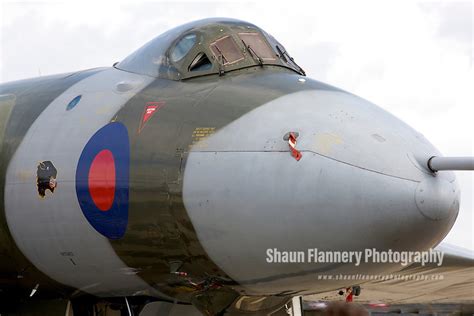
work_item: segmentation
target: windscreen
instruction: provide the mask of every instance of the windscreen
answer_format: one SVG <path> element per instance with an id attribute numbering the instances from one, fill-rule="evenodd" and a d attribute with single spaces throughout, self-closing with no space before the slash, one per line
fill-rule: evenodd
<path id="1" fill-rule="evenodd" d="M 240 48 L 236 44 L 234 40 L 228 35 L 221 38 L 210 44 L 210 47 L 213 53 L 218 60 L 221 60 L 224 65 L 235 63 L 245 58 Z"/>
<path id="2" fill-rule="evenodd" d="M 243 42 L 245 46 L 259 57 L 264 60 L 275 60 L 276 58 L 275 52 L 271 49 L 263 38 L 259 33 L 238 33 L 238 35 Z"/>

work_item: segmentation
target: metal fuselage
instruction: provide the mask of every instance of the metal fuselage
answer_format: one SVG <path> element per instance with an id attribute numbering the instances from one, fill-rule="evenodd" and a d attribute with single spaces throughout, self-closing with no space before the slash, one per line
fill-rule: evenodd
<path id="1" fill-rule="evenodd" d="M 425 250 L 438 244 L 453 226 L 459 207 L 459 192 L 453 173 L 434 174 L 418 162 L 440 154 L 423 136 L 382 109 L 356 96 L 279 67 L 255 66 L 228 73 L 176 81 L 131 73 L 114 68 L 106 68 L 4 84 L 0 86 L 1 186 L 2 201 L 0 235 L 0 288 L 28 293 L 38 283 L 45 293 L 71 295 L 75 290 L 105 297 L 143 295 L 189 301 L 193 295 L 202 291 L 231 292 L 240 295 L 298 295 L 325 291 L 349 285 L 347 280 L 319 280 L 317 276 L 332 274 L 376 274 L 396 271 L 401 265 L 389 264 L 267 263 L 267 249 L 293 251 L 317 248 L 321 250 L 356 251 L 373 248 L 381 250 Z M 86 150 L 97 133 L 110 124 L 125 126 L 129 152 L 126 200 L 117 201 L 119 209 L 126 202 L 127 214 L 124 234 L 105 236 L 99 232 L 85 213 L 80 191 L 82 176 L 88 179 L 89 186 L 98 185 L 99 199 L 108 189 L 107 159 L 97 164 L 100 170 L 93 183 L 90 169 L 79 169 Z M 45 160 L 51 162 L 57 171 L 55 190 L 46 190 L 44 198 L 38 194 L 38 169 Z M 303 155 L 298 162 L 291 154 L 284 136 L 289 132 L 298 132 L 297 148 Z M 100 145 L 105 150 L 117 141 L 113 136 Z M 148 106 L 157 105 L 151 116 L 144 120 Z M 121 196 L 115 187 L 114 203 Z M 70 104 L 79 95 L 79 103 Z"/>

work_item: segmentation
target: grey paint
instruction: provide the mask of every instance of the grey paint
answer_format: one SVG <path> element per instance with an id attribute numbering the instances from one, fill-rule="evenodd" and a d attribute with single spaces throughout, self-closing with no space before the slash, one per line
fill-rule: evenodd
<path id="1" fill-rule="evenodd" d="M 288 131 L 295 131 L 300 133 L 297 147 L 302 150 L 312 151 L 332 159 L 391 176 L 417 181 L 422 180 L 424 176 L 416 167 L 431 175 L 425 164 L 418 164 L 417 160 L 426 162 L 429 158 L 439 153 L 424 137 L 400 120 L 373 104 L 348 93 L 335 91 L 312 91 L 300 92 L 284 96 L 264 106 L 259 107 L 250 114 L 229 125 L 225 132 L 221 132 L 213 137 L 213 141 L 206 150 L 213 151 L 252 151 L 269 150 L 276 151 L 288 149 L 287 143 L 281 141 Z M 242 135 L 241 126 L 243 119 L 248 127 Z M 446 177 L 453 177 L 452 173 L 446 175 Z"/>
<path id="2" fill-rule="evenodd" d="M 110 69 L 94 75 L 75 84 L 54 100 L 41 114 L 31 126 L 22 141 L 10 163 L 7 170 L 5 192 L 5 212 L 8 225 L 15 242 L 26 257 L 40 270 L 58 282 L 92 294 L 127 295 L 136 291 L 153 291 L 148 285 L 135 275 L 129 273 L 129 269 L 116 254 L 108 240 L 95 231 L 83 215 L 77 200 L 75 190 L 75 172 L 78 160 L 82 150 L 89 139 L 98 129 L 112 120 L 115 114 L 127 101 L 148 84 L 153 79 Z M 39 162 L 45 160 L 51 160 L 58 171 L 58 186 L 53 195 L 49 193 L 42 200 L 38 195 L 36 185 L 36 168 Z M 82 97 L 80 103 L 70 111 L 66 111 L 67 104 L 80 93 Z M 127 82 L 134 87 L 125 92 L 118 91 L 115 86 L 120 82 Z"/>
<path id="3" fill-rule="evenodd" d="M 220 131 L 192 148 L 185 169 L 183 198 L 187 209 L 181 208 L 180 180 L 186 156 L 177 164 L 174 139 L 147 150 L 136 165 L 146 171 L 147 162 L 166 178 L 178 181 L 156 192 L 167 194 L 165 210 L 179 204 L 179 216 L 168 216 L 162 227 L 188 226 L 192 239 L 182 236 L 185 243 L 181 250 L 199 255 L 212 274 L 204 273 L 197 260 L 185 262 L 192 278 L 201 274 L 207 282 L 218 272 L 217 282 L 227 282 L 221 293 L 209 291 L 197 294 L 200 306 L 207 309 L 209 300 L 225 302 L 226 289 L 247 290 L 241 293 L 279 294 L 284 298 L 290 295 L 328 290 L 347 285 L 347 281 L 316 281 L 315 276 L 327 273 L 385 273 L 401 269 L 398 265 L 378 264 L 355 267 L 350 264 L 269 264 L 265 262 L 265 249 L 277 247 L 281 250 L 303 250 L 314 247 L 324 250 L 362 250 L 369 247 L 399 250 L 418 250 L 437 245 L 455 221 L 459 205 L 459 194 L 453 173 L 432 174 L 426 167 L 427 158 L 440 153 L 418 133 L 399 120 L 369 102 L 340 91 L 306 91 L 284 96 L 261 106 L 264 101 L 291 91 L 314 89 L 322 84 L 280 72 L 278 76 L 271 67 L 255 68 L 255 60 L 248 60 L 246 71 L 239 65 L 221 81 L 218 77 L 207 77 L 209 91 L 203 91 L 198 81 L 170 82 L 155 80 L 155 88 L 136 95 L 152 79 L 108 69 L 76 85 L 57 98 L 50 90 L 58 81 L 76 75 L 52 77 L 41 87 L 30 88 L 30 99 L 14 106 L 15 124 L 22 123 L 21 128 L 7 128 L 17 134 L 16 143 L 22 142 L 8 168 L 6 186 L 6 213 L 8 224 L 16 243 L 36 267 L 59 282 L 96 295 L 113 296 L 157 293 L 142 280 L 157 287 L 170 286 L 186 292 L 169 273 L 166 262 L 179 252 L 175 242 L 162 252 L 149 250 L 162 242 L 156 235 L 149 243 L 147 227 L 148 218 L 142 212 L 130 239 L 113 243 L 99 236 L 82 217 L 74 192 L 74 172 L 80 152 L 93 132 L 111 120 L 124 107 L 124 122 L 138 121 L 137 111 L 150 98 L 168 98 L 166 108 L 155 122 L 169 135 L 175 135 L 187 146 L 193 126 L 185 117 L 207 118 Z M 52 160 L 59 171 L 59 188 L 43 200 L 37 199 L 34 170 L 40 160 Z M 149 64 L 149 54 L 140 50 L 130 58 L 137 68 L 124 70 L 157 71 L 155 58 Z M 299 134 L 297 146 L 304 154 L 299 163 L 291 157 L 283 137 L 289 130 Z M 128 257 L 150 254 L 149 259 L 158 261 L 157 270 L 139 271 Z M 66 104 L 79 93 L 83 95 L 81 103 L 68 113 L 64 112 Z M 195 240 L 194 227 L 207 254 L 201 251 L 201 246 L 193 248 L 189 240 Z M 45 94 L 40 106 L 32 107 L 36 97 L 35 88 Z M 210 25 L 209 40 L 221 32 L 216 25 Z M 175 157 L 155 165 L 151 164 L 159 155 Z M 223 270 L 214 269 L 207 255 Z M 145 212 L 161 205 L 149 203 Z M 21 84 L 5 86 L 10 89 L 23 88 Z M 31 114 L 21 121 L 21 111 Z M 257 69 L 273 75 L 262 77 Z M 167 108 L 175 121 L 165 117 Z M 161 43 L 173 45 L 173 37 Z M 153 185 L 145 184 L 153 195 Z M 180 64 L 178 68 L 186 70 L 187 64 Z M 167 173 L 176 165 L 177 172 Z M 244 112 L 258 106 L 244 117 Z M 143 144 L 154 144 L 155 138 Z M 17 146 L 10 146 L 11 154 Z"/>
<path id="4" fill-rule="evenodd" d="M 429 177 L 419 183 L 416 191 L 415 198 L 417 207 L 423 215 L 432 220 L 441 220 L 455 216 L 457 214 L 459 207 L 459 197 L 460 193 L 457 184 L 443 179 L 438 179 L 435 177 Z"/>
<path id="5" fill-rule="evenodd" d="M 185 170 L 183 192 L 184 202 L 202 244 L 209 255 L 220 267 L 251 294 L 299 291 L 310 293 L 346 285 L 348 281 L 313 282 L 317 274 L 340 273 L 374 273 L 395 271 L 401 267 L 382 264 L 366 264 L 359 266 L 339 264 L 269 264 L 265 261 L 267 248 L 277 248 L 281 250 L 304 250 L 315 247 L 321 250 L 363 250 L 367 248 L 409 250 L 426 249 L 435 245 L 445 236 L 454 222 L 459 206 L 459 193 L 433 196 L 437 190 L 457 188 L 452 172 L 435 178 L 415 162 L 417 157 L 428 157 L 437 151 L 415 131 L 383 110 L 357 97 L 339 91 L 303 91 L 281 97 L 262 106 L 241 117 L 194 147 L 189 156 Z M 438 210 L 433 211 L 436 221 L 428 218 L 417 206 L 415 195 L 419 183 L 428 184 L 431 191 L 424 198 L 432 204 L 442 203 Z M 290 131 L 298 132 L 297 147 L 304 154 L 299 163 L 291 156 L 283 136 Z M 374 134 L 380 135 L 386 140 L 381 142 Z M 228 247 L 238 241 L 239 247 Z M 327 228 L 338 229 L 328 233 Z"/>
<path id="6" fill-rule="evenodd" d="M 474 170 L 474 157 L 433 157 L 428 160 L 428 168 L 433 171 L 452 170 Z"/>

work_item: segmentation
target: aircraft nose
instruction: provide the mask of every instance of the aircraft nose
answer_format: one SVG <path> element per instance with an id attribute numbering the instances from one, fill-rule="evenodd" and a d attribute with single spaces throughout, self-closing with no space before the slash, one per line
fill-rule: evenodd
<path id="1" fill-rule="evenodd" d="M 436 221 L 448 219 L 456 216 L 459 208 L 459 188 L 454 180 L 450 181 L 442 176 L 434 176 L 432 177 L 428 177 L 420 182 L 417 186 L 415 194 L 415 200 L 417 209 L 421 212 L 422 215 L 431 220 Z"/>
<path id="2" fill-rule="evenodd" d="M 453 224 L 459 207 L 458 192 L 453 173 L 434 174 L 419 164 L 419 157 L 439 155 L 435 148 L 405 124 L 374 105 L 352 95 L 338 91 L 304 91 L 282 97 L 259 107 L 234 121 L 192 148 L 186 163 L 183 187 L 183 201 L 204 248 L 213 261 L 235 280 L 252 287 L 255 293 L 277 293 L 281 289 L 311 287 L 315 283 L 307 276 L 315 271 L 330 271 L 331 267 L 318 265 L 308 262 L 297 265 L 268 264 L 266 253 L 270 249 L 305 251 L 311 248 L 333 251 L 354 250 L 363 251 L 368 248 L 402 250 L 424 250 L 437 244 L 447 233 Z M 292 280 L 284 284 L 279 281 L 283 275 Z M 292 145 L 288 137 L 291 131 L 296 137 Z M 291 145 L 303 156 L 292 155 Z M 261 283 L 268 283 L 264 291 Z"/>

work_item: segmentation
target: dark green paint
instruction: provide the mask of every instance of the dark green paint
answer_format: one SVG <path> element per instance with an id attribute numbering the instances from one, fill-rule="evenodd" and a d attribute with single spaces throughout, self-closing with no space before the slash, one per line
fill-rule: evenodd
<path id="1" fill-rule="evenodd" d="M 161 291 L 185 301 L 190 301 L 193 295 L 205 288 L 194 288 L 185 278 L 170 274 L 170 262 L 182 261 L 181 271 L 187 272 L 190 279 L 197 283 L 218 284 L 231 286 L 234 282 L 211 261 L 201 246 L 183 204 L 182 193 L 183 176 L 187 155 L 193 140 L 193 131 L 200 127 L 222 128 L 237 118 L 261 105 L 285 94 L 307 89 L 333 89 L 329 86 L 309 80 L 303 85 L 297 83 L 298 74 L 280 67 L 267 66 L 248 68 L 221 76 L 216 75 L 197 78 L 184 81 L 156 80 L 129 101 L 117 114 L 115 119 L 124 123 L 128 128 L 131 142 L 130 209 L 128 231 L 123 239 L 111 242 L 117 253 L 128 266 L 138 269 L 138 275 Z M 74 83 L 101 70 L 96 70 L 75 75 L 49 77 L 42 80 L 27 81 L 0 86 L 2 94 L 15 95 L 15 103 L 9 111 L 9 117 L 4 123 L 4 138 L 2 149 L 0 176 L 4 179 L 7 165 L 30 126 L 47 105 Z M 70 290 L 49 279 L 31 265 L 14 244 L 6 225 L 4 212 L 2 209 L 0 237 L 1 270 L 0 288 L 12 293 L 19 290 L 24 298 L 36 283 L 42 283 L 42 293 L 66 297 Z M 138 130 L 146 102 L 164 101 L 164 105 L 147 123 L 139 134 Z"/>
<path id="2" fill-rule="evenodd" d="M 2 185 L 0 191 L 0 199 L 4 202 L 4 187 L 6 171 L 9 162 L 26 133 L 31 125 L 47 106 L 57 97 L 75 83 L 102 70 L 103 69 L 94 69 L 70 74 L 57 75 L 40 78 L 17 81 L 0 85 L 0 95 L 6 95 L 0 103 L 0 107 L 11 107 L 7 110 L 2 108 L 1 115 L 8 115 L 1 127 L 3 135 L 0 146 L 0 177 Z M 8 229 L 5 217 L 4 204 L 2 202 L 0 212 L 0 305 L 10 303 L 18 298 L 20 300 L 28 298 L 32 288 L 40 282 L 42 289 L 37 296 L 49 297 L 68 296 L 72 291 L 52 280 L 38 270 L 30 263 L 16 246 Z"/>
<path id="3" fill-rule="evenodd" d="M 122 239 L 110 242 L 121 259 L 130 267 L 136 269 L 138 276 L 163 293 L 179 300 L 189 302 L 194 301 L 199 306 L 212 288 L 215 306 L 227 306 L 239 294 L 233 289 L 234 281 L 212 262 L 201 245 L 183 203 L 182 188 L 187 156 L 193 143 L 193 132 L 198 128 L 213 128 L 215 132 L 252 110 L 283 95 L 307 89 L 330 90 L 335 88 L 307 79 L 305 83 L 298 82 L 300 75 L 292 69 L 278 65 L 251 66 L 247 64 L 224 74 L 211 73 L 181 81 L 158 78 L 134 97 L 114 116 L 114 120 L 124 123 L 128 127 L 131 147 L 129 224 L 126 234 Z M 53 76 L 45 78 L 12 83 L 0 86 L 0 94 L 14 96 L 14 105 L 9 97 L 5 97 L 3 114 L 8 115 L 0 124 L 3 134 L 0 162 L 0 176 L 4 182 L 6 169 L 11 158 L 31 125 L 51 102 L 73 84 L 100 71 L 99 69 L 74 74 Z M 0 213 L 0 254 L 2 258 L 0 265 L 0 289 L 21 297 L 26 297 L 36 283 L 41 283 L 41 294 L 53 297 L 68 297 L 73 290 L 58 284 L 41 273 L 27 261 L 15 245 L 6 225 L 4 209 Z M 164 106 L 157 111 L 139 132 L 139 127 L 147 102 L 164 102 Z M 170 273 L 174 268 L 187 273 L 186 277 Z M 204 305 L 200 309 L 212 308 Z M 0 195 L 3 200 L 3 188 Z"/>
<path id="4" fill-rule="evenodd" d="M 200 244 L 183 203 L 182 195 L 183 175 L 187 156 L 193 141 L 193 132 L 196 128 L 211 127 L 217 131 L 248 112 L 267 102 L 286 94 L 307 89 L 331 89 L 331 87 L 309 80 L 304 84 L 297 83 L 299 76 L 289 71 L 275 67 L 254 67 L 237 72 L 229 73 L 222 77 L 215 76 L 177 82 L 162 79 L 158 79 L 129 101 L 118 114 L 116 119 L 128 126 L 131 144 L 130 195 L 130 205 L 128 231 L 122 240 L 110 241 L 117 253 L 127 265 L 141 271 L 137 274 L 151 285 L 159 288 L 162 292 L 186 301 L 202 289 L 193 287 L 187 279 L 170 274 L 170 262 L 179 261 L 183 263 L 180 270 L 187 273 L 194 283 L 210 283 L 213 279 L 218 284 L 231 286 L 234 282 L 211 261 Z M 140 133 L 137 132 L 146 102 L 165 102 L 164 106 L 155 113 Z"/>

